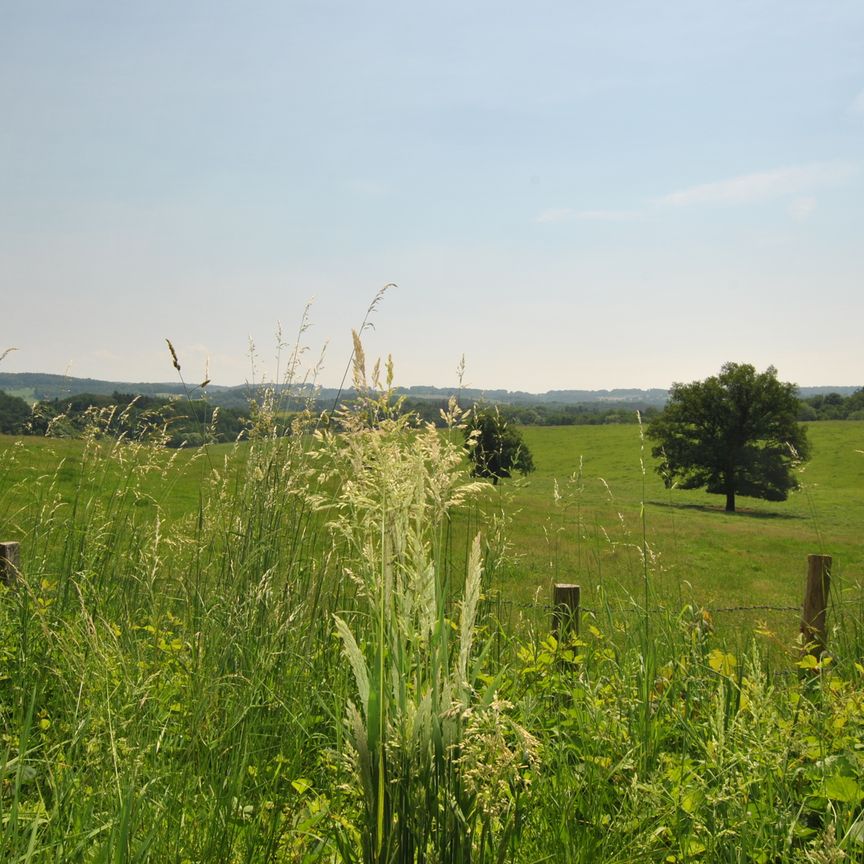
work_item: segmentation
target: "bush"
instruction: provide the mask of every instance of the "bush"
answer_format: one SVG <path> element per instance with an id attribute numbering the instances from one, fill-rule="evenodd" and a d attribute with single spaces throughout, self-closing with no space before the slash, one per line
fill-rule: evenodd
<path id="1" fill-rule="evenodd" d="M 6 393 L 0 389 L 0 434 L 18 434 L 24 431 L 24 428 L 31 416 L 31 409 L 24 400 Z"/>
<path id="2" fill-rule="evenodd" d="M 491 409 L 476 409 L 465 430 L 466 446 L 473 464 L 472 476 L 488 478 L 495 484 L 502 478 L 510 477 L 513 471 L 526 475 L 535 470 L 532 456 L 519 430 L 504 421 L 497 408 Z"/>

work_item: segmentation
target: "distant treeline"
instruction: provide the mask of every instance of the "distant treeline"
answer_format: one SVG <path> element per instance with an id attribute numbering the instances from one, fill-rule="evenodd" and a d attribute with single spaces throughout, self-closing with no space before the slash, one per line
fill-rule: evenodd
<path id="1" fill-rule="evenodd" d="M 799 421 L 820 420 L 864 420 L 864 388 L 862 388 L 851 395 L 845 397 L 836 393 L 820 394 L 800 400 Z"/>
<path id="2" fill-rule="evenodd" d="M 117 437 L 124 435 L 133 439 L 152 439 L 164 441 L 170 447 L 194 446 L 235 440 L 248 425 L 248 412 L 229 408 L 218 408 L 203 399 L 171 399 L 114 392 L 110 395 L 83 394 L 37 402 L 32 408 L 23 400 L 0 391 L 0 433 L 12 434 L 52 435 L 56 437 L 79 437 L 86 429 L 96 429 L 99 433 Z"/>
<path id="3" fill-rule="evenodd" d="M 47 434 L 64 437 L 77 437 L 94 422 L 95 412 L 99 412 L 102 431 L 106 434 L 124 434 L 130 437 L 153 437 L 165 430 L 169 446 L 197 446 L 206 442 L 234 441 L 249 426 L 250 408 L 215 408 L 209 401 L 134 395 L 116 392 L 111 395 L 86 394 L 40 401 L 31 408 L 24 400 L 0 391 L 0 432 L 7 434 Z M 591 425 L 636 423 L 638 409 L 643 419 L 650 420 L 659 410 L 653 406 L 628 405 L 604 406 L 589 403 L 580 405 L 499 405 L 501 415 L 510 423 L 521 425 Z M 417 415 L 420 421 L 444 426 L 443 413 L 448 407 L 447 399 L 403 398 L 403 410 Z M 328 414 L 334 405 L 321 399 L 308 406 L 317 413 Z M 289 404 L 281 405 L 286 417 L 300 408 L 300 402 Z M 463 400 L 463 408 L 472 407 Z"/>
<path id="4" fill-rule="evenodd" d="M 208 400 L 144 395 L 116 392 L 110 394 L 83 394 L 40 401 L 32 407 L 24 400 L 0 390 L 0 434 L 29 434 L 77 437 L 96 422 L 105 435 L 125 435 L 137 439 L 145 437 L 163 438 L 169 446 L 176 447 L 235 441 L 250 425 L 251 404 L 248 400 L 244 408 L 218 407 Z M 579 404 L 499 404 L 499 410 L 507 422 L 519 425 L 559 426 L 637 423 L 637 410 L 643 421 L 648 422 L 662 410 L 655 405 L 632 403 L 611 405 L 594 402 Z M 864 420 L 864 392 L 863 388 L 848 396 L 832 393 L 815 395 L 799 400 L 799 420 Z M 421 421 L 444 426 L 442 414 L 448 407 L 448 400 L 403 397 L 403 410 L 416 414 Z M 327 414 L 334 408 L 330 400 L 317 400 L 305 405 L 318 413 Z M 296 399 L 282 404 L 286 419 L 303 405 L 302 400 Z M 463 408 L 471 407 L 472 402 L 461 399 Z"/>
<path id="5" fill-rule="evenodd" d="M 637 423 L 637 410 L 642 421 L 649 421 L 663 410 L 655 405 L 632 403 L 603 406 L 594 402 L 581 404 L 548 404 L 526 405 L 499 404 L 499 410 L 507 421 L 520 425 L 592 425 Z M 799 400 L 798 419 L 803 422 L 821 420 L 864 420 L 864 387 L 848 396 L 835 393 L 813 395 Z M 447 406 L 447 401 L 433 402 L 427 399 L 419 400 L 406 399 L 405 404 L 408 409 L 415 412 L 427 421 L 439 423 L 441 410 Z"/>
<path id="6" fill-rule="evenodd" d="M 609 406 L 603 406 L 596 403 L 569 405 L 549 405 L 545 404 L 529 405 L 497 404 L 501 415 L 507 422 L 517 425 L 555 426 L 568 425 L 592 425 L 636 423 L 638 410 L 643 420 L 652 418 L 660 411 L 656 406 L 633 404 Z M 418 414 L 421 420 L 443 426 L 442 412 L 448 408 L 448 400 L 437 401 L 425 399 L 404 399 L 405 410 Z M 461 407 L 468 408 L 473 404 L 461 400 Z M 479 404 L 496 404 L 485 401 Z"/>

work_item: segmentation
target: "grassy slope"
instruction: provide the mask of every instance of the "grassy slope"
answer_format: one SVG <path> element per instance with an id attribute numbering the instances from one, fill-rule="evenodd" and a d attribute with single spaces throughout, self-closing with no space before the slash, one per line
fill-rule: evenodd
<path id="1" fill-rule="evenodd" d="M 3 539 L 31 512 L 44 516 L 24 540 L 26 590 L 0 597 L 0 825 L 0 860 L 71 862 L 118 861 L 335 862 L 334 836 L 355 847 L 370 833 L 356 761 L 344 743 L 346 708 L 360 692 L 332 631 L 331 609 L 338 608 L 355 630 L 366 658 L 384 658 L 369 606 L 354 608 L 335 581 L 345 573 L 368 577 L 374 599 L 377 574 L 393 573 L 376 554 L 378 497 L 414 493 L 416 477 L 403 438 L 395 458 L 376 459 L 375 436 L 368 436 L 355 461 L 346 458 L 332 484 L 342 491 L 351 544 L 309 536 L 317 469 L 279 443 L 247 454 L 249 483 L 219 487 L 195 528 L 201 478 L 223 453 L 142 453 L 125 467 L 128 495 L 117 459 L 90 459 L 85 479 L 75 469 L 83 451 L 81 442 L 0 442 L 0 510 Z M 655 615 L 612 640 L 607 627 L 586 634 L 579 657 L 528 644 L 512 668 L 498 668 L 490 650 L 488 670 L 514 708 L 500 702 L 464 740 L 477 763 L 457 767 L 456 781 L 483 782 L 493 805 L 506 805 L 520 785 L 531 796 L 526 827 L 514 849 L 503 843 L 485 861 L 629 861 L 802 862 L 841 837 L 849 860 L 856 860 L 862 786 L 861 726 L 861 635 L 825 676 L 779 685 L 757 662 L 725 654 L 697 616 Z M 526 430 L 541 469 L 528 485 L 503 484 L 490 497 L 512 516 L 511 536 L 522 557 L 503 575 L 525 595 L 549 580 L 556 553 L 559 576 L 578 575 L 594 601 L 599 581 L 639 590 L 640 501 L 645 500 L 649 541 L 661 554 L 650 579 L 673 584 L 687 576 L 699 590 L 730 603 L 737 589 L 719 568 L 758 562 L 778 590 L 786 582 L 768 566 L 788 567 L 796 585 L 817 525 L 848 578 L 861 567 L 852 536 L 861 518 L 861 423 L 814 427 L 815 458 L 807 473 L 816 520 L 804 495 L 780 506 L 756 503 L 729 517 L 701 493 L 666 493 L 653 476 L 640 472 L 638 429 Z M 427 752 L 395 733 L 384 736 L 388 769 L 409 754 L 400 818 L 450 805 L 450 793 L 423 781 Z M 394 681 L 408 718 L 421 718 L 424 689 L 397 686 L 425 669 L 420 658 L 392 674 L 370 675 L 378 706 Z M 508 768 L 525 760 L 513 718 L 541 741 L 542 762 L 529 790 Z M 567 479 L 584 451 L 583 490 L 553 505 L 553 476 Z M 190 519 L 158 540 L 147 520 L 159 504 L 168 517 Z M 387 661 L 432 644 L 430 658 L 445 653 L 424 638 L 403 638 Z M 77 512 L 55 515 L 50 479 L 56 471 L 56 496 L 77 502 Z M 444 628 L 454 659 L 469 640 L 462 628 Z M 41 543 L 62 548 L 62 555 L 36 555 Z M 374 475 L 402 464 L 385 487 Z M 176 457 L 179 470 L 160 473 L 159 462 Z M 361 464 L 368 488 L 351 490 Z M 399 571 L 424 576 L 427 569 L 408 566 Z"/>
<path id="2" fill-rule="evenodd" d="M 512 557 L 497 583 L 506 597 L 528 602 L 538 595 L 545 600 L 551 581 L 581 582 L 587 607 L 596 602 L 600 584 L 616 597 L 623 591 L 641 598 L 643 589 L 641 501 L 645 500 L 644 517 L 650 562 L 649 578 L 659 595 L 715 606 L 800 604 L 807 553 L 824 552 L 835 556 L 835 599 L 864 576 L 864 552 L 859 541 L 864 508 L 864 455 L 855 451 L 864 447 L 864 423 L 847 421 L 810 424 L 814 456 L 801 475 L 803 489 L 781 504 L 741 498 L 737 514 L 725 514 L 721 498 L 700 491 L 666 490 L 650 459 L 650 441 L 642 448 L 637 426 L 526 427 L 523 431 L 538 468 L 527 481 L 509 482 L 490 490 L 487 508 L 507 513 Z M 0 435 L 0 533 L 11 537 L 42 487 L 35 479 L 53 473 L 60 461 L 58 493 L 69 496 L 77 481 L 81 442 L 27 438 L 18 444 Z M 214 447 L 207 458 L 193 459 L 190 450 L 174 455 L 181 470 L 170 473 L 167 482 L 155 474 L 147 480 L 147 490 L 171 519 L 197 512 L 200 479 L 214 466 L 221 466 L 228 447 Z M 556 479 L 560 498 L 555 501 Z"/>
<path id="3" fill-rule="evenodd" d="M 39 501 L 48 493 L 51 480 L 55 480 L 55 493 L 66 502 L 74 497 L 77 484 L 81 481 L 81 463 L 84 446 L 80 440 L 53 439 L 34 437 L 17 438 L 0 435 L 0 534 L 11 540 L 19 531 L 19 523 L 27 519 L 30 508 L 40 506 Z M 200 483 L 213 466 L 221 467 L 225 457 L 231 450 L 231 445 L 217 445 L 209 448 L 208 452 L 191 450 L 165 451 L 158 456 L 159 464 L 167 465 L 174 458 L 177 470 L 169 470 L 165 478 L 155 471 L 144 479 L 144 491 L 152 497 L 152 502 L 145 499 L 139 502 L 142 515 L 149 511 L 155 512 L 153 502 L 158 503 L 164 515 L 172 519 L 192 515 L 198 510 Z M 120 470 L 107 477 L 107 484 L 98 484 L 102 495 L 111 490 L 111 481 L 121 477 Z"/>
<path id="4" fill-rule="evenodd" d="M 525 427 L 523 431 L 538 470 L 526 480 L 501 485 L 492 498 L 512 518 L 509 533 L 516 558 L 500 586 L 506 596 L 527 602 L 538 593 L 545 599 L 552 581 L 574 581 L 583 585 L 583 604 L 590 606 L 597 601 L 597 588 L 602 584 L 615 596 L 622 590 L 640 598 L 643 590 L 641 501 L 649 553 L 649 579 L 659 595 L 712 606 L 763 605 L 797 606 L 801 601 L 807 554 L 819 552 L 835 556 L 834 598 L 863 579 L 864 552 L 859 541 L 864 506 L 864 453 L 864 422 L 822 422 L 809 425 L 814 456 L 801 475 L 802 489 L 781 504 L 740 497 L 736 514 L 725 514 L 723 500 L 699 490 L 667 490 L 653 468 L 648 440 L 642 450 L 638 426 Z M 786 615 L 761 615 L 773 622 L 790 619 Z M 555 502 L 555 480 L 561 498 Z"/>

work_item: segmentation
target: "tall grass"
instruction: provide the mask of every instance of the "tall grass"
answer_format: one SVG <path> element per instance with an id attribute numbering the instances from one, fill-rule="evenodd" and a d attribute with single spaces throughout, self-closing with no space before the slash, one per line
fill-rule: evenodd
<path id="1" fill-rule="evenodd" d="M 444 558 L 451 511 L 487 486 L 467 481 L 463 467 L 464 453 L 431 426 L 411 430 L 408 418 L 393 412 L 387 392 L 380 399 L 365 398 L 357 410 L 342 415 L 342 433 L 323 436 L 322 456 L 336 468 L 341 479 L 330 528 L 353 568 L 345 574 L 357 584 L 356 607 L 334 619 L 354 681 L 354 694 L 347 704 L 351 764 L 357 789 L 363 790 L 359 831 L 363 864 L 423 861 L 452 862 L 507 860 L 520 814 L 520 795 L 534 759 L 533 738 L 510 717 L 509 707 L 497 697 L 497 680 L 482 677 L 484 652 L 478 642 L 478 611 L 483 569 L 480 535 L 473 540 L 457 615 L 451 613 L 451 587 Z M 355 387 L 365 385 L 362 350 L 356 345 Z M 350 861 L 354 856 L 343 844 L 343 856 Z"/>
<path id="2" fill-rule="evenodd" d="M 579 636 L 558 644 L 538 617 L 533 630 L 496 622 L 490 584 L 507 544 L 499 492 L 469 479 L 458 436 L 417 425 L 388 394 L 390 372 L 382 385 L 374 373 L 366 397 L 322 426 L 312 414 L 299 414 L 287 430 L 274 393 L 260 400 L 247 439 L 232 450 L 202 451 L 190 462 L 159 442 L 106 437 L 107 416 L 95 414 L 80 456 L 0 494 L 2 532 L 22 544 L 22 575 L 15 589 L 0 587 L 0 860 L 14 862 L 541 862 L 818 862 L 860 859 L 864 846 L 864 641 L 854 579 L 837 584 L 844 604 L 832 612 L 831 655 L 817 664 L 778 639 L 765 628 L 727 644 L 714 633 L 710 614 L 659 594 L 661 560 L 653 552 L 650 520 L 610 538 L 583 518 L 579 476 L 550 548 L 568 543 L 610 583 L 622 575 L 643 589 L 624 612 L 601 590 Z M 170 516 L 178 481 L 188 471 L 200 471 L 199 500 L 181 519 Z M 24 450 L 6 450 L 0 477 L 21 476 L 9 466 Z M 355 385 L 367 385 L 360 343 L 355 352 Z"/>
<path id="3" fill-rule="evenodd" d="M 272 402 L 264 398 L 246 443 L 217 469 L 203 464 L 199 506 L 183 520 L 167 520 L 164 510 L 177 476 L 177 455 L 156 443 L 106 438 L 101 434 L 108 417 L 94 415 L 68 500 L 56 493 L 64 466 L 33 484 L 29 503 L 3 529 L 22 541 L 23 579 L 0 602 L 3 661 L 2 712 L 5 770 L 0 860 L 259 860 L 276 852 L 287 830 L 303 819 L 303 811 L 284 808 L 298 796 L 291 782 L 314 772 L 328 719 L 321 705 L 309 697 L 333 654 L 330 627 L 320 625 L 340 593 L 326 584 L 329 561 L 314 515 L 318 485 L 301 416 L 290 435 L 278 434 Z"/>

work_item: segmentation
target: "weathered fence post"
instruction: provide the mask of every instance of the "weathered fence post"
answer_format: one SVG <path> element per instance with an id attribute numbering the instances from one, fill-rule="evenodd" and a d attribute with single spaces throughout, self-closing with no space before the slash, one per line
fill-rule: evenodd
<path id="1" fill-rule="evenodd" d="M 575 584 L 556 583 L 553 587 L 552 631 L 556 639 L 560 641 L 566 637 L 571 632 L 578 635 L 579 631 L 580 603 L 581 587 Z"/>
<path id="2" fill-rule="evenodd" d="M 826 618 L 830 586 L 831 556 L 810 554 L 808 558 L 808 567 L 802 615 L 801 628 L 804 644 L 810 646 L 809 652 L 818 658 L 826 648 L 827 642 Z"/>
<path id="3" fill-rule="evenodd" d="M 18 542 L 0 542 L 0 583 L 4 584 L 11 587 L 17 579 L 19 573 L 20 563 L 20 547 Z"/>

